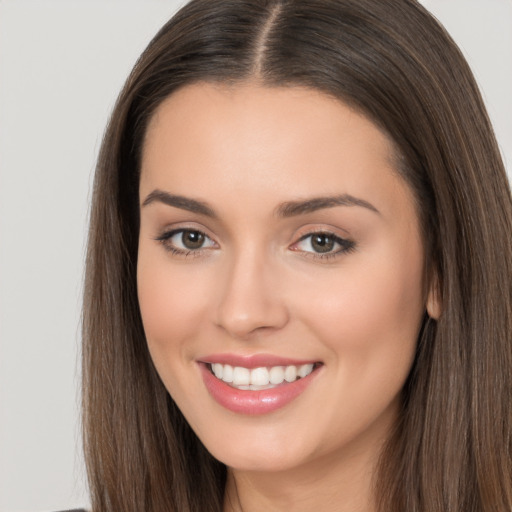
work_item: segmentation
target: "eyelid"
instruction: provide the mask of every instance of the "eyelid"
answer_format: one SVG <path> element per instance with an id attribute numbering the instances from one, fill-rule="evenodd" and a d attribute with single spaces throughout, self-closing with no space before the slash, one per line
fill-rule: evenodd
<path id="1" fill-rule="evenodd" d="M 162 244 L 165 250 L 175 255 L 182 256 L 200 256 L 206 251 L 208 251 L 218 247 L 217 242 L 203 229 L 193 226 L 180 226 L 178 227 L 168 228 L 163 230 L 159 235 L 155 237 L 155 240 Z M 172 244 L 171 239 L 178 234 L 186 232 L 194 232 L 202 235 L 211 242 L 208 246 L 204 246 L 194 249 L 195 248 L 178 247 Z"/>
<path id="2" fill-rule="evenodd" d="M 356 246 L 354 241 L 346 237 L 342 237 L 331 230 L 319 227 L 319 228 L 309 230 L 307 233 L 301 235 L 297 241 L 293 243 L 290 247 L 291 250 L 302 253 L 306 257 L 325 260 L 340 257 L 355 250 Z M 303 250 L 298 247 L 300 243 L 315 235 L 322 235 L 330 237 L 339 247 L 335 250 L 323 253 L 319 252 Z"/>
<path id="3" fill-rule="evenodd" d="M 354 241 L 347 237 L 338 235 L 334 229 L 323 226 L 314 227 L 310 226 L 307 232 L 303 232 L 287 249 L 300 253 L 305 257 L 323 260 L 340 257 L 354 250 L 356 245 Z M 182 256 L 201 256 L 207 251 L 220 248 L 218 244 L 212 236 L 208 234 L 208 230 L 198 226 L 184 225 L 178 226 L 166 227 L 159 235 L 153 238 L 163 246 L 165 250 L 175 255 Z M 208 244 L 195 248 L 180 247 L 170 241 L 171 239 L 178 234 L 186 232 L 195 232 L 204 236 Z M 321 235 L 331 238 L 334 243 L 335 250 L 331 250 L 324 252 L 318 252 L 314 250 L 307 250 L 300 247 L 300 243 L 315 235 Z"/>

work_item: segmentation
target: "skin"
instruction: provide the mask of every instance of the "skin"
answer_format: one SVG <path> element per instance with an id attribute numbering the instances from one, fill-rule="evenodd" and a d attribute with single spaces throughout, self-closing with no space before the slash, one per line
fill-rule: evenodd
<path id="1" fill-rule="evenodd" d="M 227 86 L 202 83 L 188 86 L 173 94 L 159 107 L 150 124 L 144 143 L 140 187 L 141 219 L 138 270 L 139 301 L 149 349 L 162 381 L 207 449 L 228 467 L 225 511 L 367 511 L 374 510 L 371 484 L 378 455 L 397 417 L 400 393 L 413 361 L 418 333 L 427 304 L 433 309 L 437 306 L 424 281 L 424 251 L 412 192 L 395 170 L 392 143 L 374 124 L 339 101 L 313 90 L 302 88 L 268 88 L 252 83 Z M 276 412 L 255 416 L 233 413 L 215 402 L 206 389 L 196 362 L 207 354 L 226 352 L 245 355 L 262 353 L 322 362 L 316 377 L 300 396 Z M 348 193 L 372 206 L 334 206 L 286 217 L 275 214 L 281 203 Z M 155 189 L 207 203 L 215 218 L 155 200 L 144 204 Z M 319 256 L 307 235 L 326 231 L 353 244 L 349 251 L 335 245 L 327 258 Z M 170 249 L 180 249 L 181 233 L 161 241 L 164 234 L 179 228 L 201 231 L 207 235 L 203 248 L 175 254 Z"/>

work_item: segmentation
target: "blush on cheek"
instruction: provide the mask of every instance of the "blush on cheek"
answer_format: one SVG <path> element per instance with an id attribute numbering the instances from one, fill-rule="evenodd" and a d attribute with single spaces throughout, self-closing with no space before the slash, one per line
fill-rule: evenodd
<path id="1" fill-rule="evenodd" d="M 201 328 L 208 317 L 206 310 L 208 306 L 208 294 L 204 287 L 205 280 L 191 272 L 176 272 L 168 261 L 164 260 L 164 264 L 160 266 L 158 258 L 141 257 L 138 270 L 138 299 L 145 333 L 149 344 L 164 347 L 171 344 L 175 347 L 190 341 Z"/>
<path id="2" fill-rule="evenodd" d="M 361 363 L 372 354 L 378 354 L 382 346 L 399 354 L 405 352 L 408 358 L 414 350 L 424 308 L 422 302 L 421 286 L 422 272 L 421 259 L 414 259 L 415 264 L 404 263 L 409 266 L 406 272 L 399 273 L 396 260 L 381 260 L 364 265 L 364 272 L 347 272 L 338 282 L 330 283 L 339 292 L 317 294 L 318 300 L 309 302 L 310 311 L 315 310 L 317 314 L 311 317 L 316 322 L 312 330 L 322 333 L 322 339 L 329 340 L 331 345 L 344 357 L 349 352 L 353 352 L 354 357 L 361 358 Z"/>

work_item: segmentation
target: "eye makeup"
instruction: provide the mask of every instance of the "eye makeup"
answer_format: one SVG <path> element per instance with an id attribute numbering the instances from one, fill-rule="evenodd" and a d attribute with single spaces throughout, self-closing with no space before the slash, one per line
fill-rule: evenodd
<path id="1" fill-rule="evenodd" d="M 295 252 L 303 253 L 307 257 L 318 259 L 330 259 L 338 257 L 351 252 L 355 249 L 355 243 L 349 239 L 343 238 L 329 231 L 323 230 L 315 230 L 301 236 L 299 240 L 291 245 L 289 249 Z M 219 248 L 218 244 L 204 232 L 198 229 L 186 228 L 176 228 L 165 232 L 154 239 L 160 242 L 164 249 L 173 255 L 186 257 L 190 256 L 199 257 L 206 251 Z"/>

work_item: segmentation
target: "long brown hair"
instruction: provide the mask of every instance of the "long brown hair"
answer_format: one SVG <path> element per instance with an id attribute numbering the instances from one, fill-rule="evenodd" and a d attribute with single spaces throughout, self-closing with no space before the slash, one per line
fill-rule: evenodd
<path id="1" fill-rule="evenodd" d="M 93 512 L 221 512 L 227 469 L 212 457 L 193 433 L 158 378 L 147 349 L 137 301 L 136 278 L 138 232 L 138 188 L 141 148 L 149 119 L 163 100 L 179 88 L 198 81 L 235 82 L 253 80 L 267 86 L 305 86 L 333 95 L 370 118 L 393 138 L 399 155 L 398 169 L 414 192 L 423 229 L 428 277 L 435 280 L 443 308 L 438 322 L 425 316 L 413 368 L 404 388 L 401 419 L 382 454 L 374 488 L 381 511 L 405 512 L 489 512 L 512 510 L 512 341 L 512 211 L 510 190 L 494 135 L 474 78 L 463 56 L 442 27 L 415 0 L 192 0 L 161 29 L 140 58 L 120 94 L 103 141 L 95 177 L 88 246 L 83 321 L 83 417 L 85 449 Z"/>

